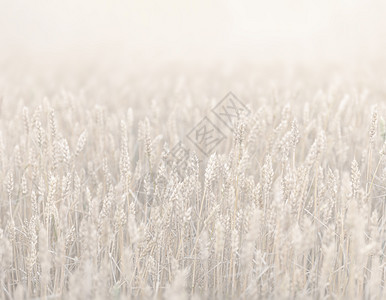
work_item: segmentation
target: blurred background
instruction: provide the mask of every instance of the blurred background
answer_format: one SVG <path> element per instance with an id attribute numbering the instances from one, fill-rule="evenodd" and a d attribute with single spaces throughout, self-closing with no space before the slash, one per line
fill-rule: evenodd
<path id="1" fill-rule="evenodd" d="M 383 59 L 386 48 L 386 2 L 381 0 L 346 0 L 336 1 L 279 0 L 262 1 L 250 0 L 197 0 L 193 1 L 179 0 L 104 1 L 100 0 L 66 1 L 39 0 L 35 1 L 0 0 L 0 61 L 36 61 L 40 64 L 65 63 L 104 63 L 113 61 L 121 63 L 140 62 L 146 66 L 151 63 L 161 63 L 180 62 L 191 64 L 201 62 L 205 64 L 214 63 L 245 61 L 284 61 L 310 63 L 323 61 L 330 62 L 350 61 L 354 63 L 372 61 Z"/>

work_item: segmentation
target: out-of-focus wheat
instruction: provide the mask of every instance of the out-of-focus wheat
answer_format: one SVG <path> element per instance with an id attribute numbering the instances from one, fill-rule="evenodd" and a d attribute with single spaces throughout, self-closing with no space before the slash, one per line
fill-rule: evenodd
<path id="1" fill-rule="evenodd" d="M 0 172 L 1 184 L 0 230 L 0 298 L 100 299 L 115 298 L 214 299 L 331 298 L 380 299 L 385 296 L 385 209 L 386 171 L 384 130 L 381 125 L 386 108 L 375 87 L 373 99 L 379 105 L 371 107 L 365 94 L 352 93 L 349 83 L 321 93 L 311 87 L 319 82 L 303 86 L 304 96 L 294 99 L 290 84 L 274 91 L 268 85 L 254 93 L 248 85 L 237 91 L 253 113 L 236 121 L 233 133 L 223 126 L 228 138 L 206 158 L 190 143 L 190 153 L 182 165 L 167 152 L 203 117 L 210 114 L 207 102 L 199 102 L 197 108 L 187 99 L 213 93 L 210 78 L 198 81 L 194 76 L 183 81 L 170 78 L 146 88 L 134 81 L 131 87 L 120 95 L 118 87 L 100 88 L 92 82 L 84 93 L 56 90 L 51 97 L 42 101 L 36 96 L 15 106 L 15 115 L 4 110 L 0 122 Z M 116 97 L 93 106 L 91 100 L 104 98 L 109 92 Z M 35 82 L 37 95 L 45 91 Z M 10 103 L 17 97 L 11 93 L 6 103 Z M 220 98 L 221 88 L 213 88 Z M 173 92 L 178 82 L 178 96 Z"/>

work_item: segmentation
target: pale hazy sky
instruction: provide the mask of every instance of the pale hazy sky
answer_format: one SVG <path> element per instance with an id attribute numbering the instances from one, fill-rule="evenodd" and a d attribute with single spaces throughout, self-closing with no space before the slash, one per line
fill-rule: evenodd
<path id="1" fill-rule="evenodd" d="M 384 57 L 386 41 L 386 6 L 382 0 L 352 1 L 326 0 L 269 0 L 265 1 L 241 0 L 197 0 L 193 1 L 171 0 L 104 1 L 100 0 L 66 1 L 41 0 L 35 1 L 0 0 L 0 56 L 5 57 L 10 54 L 28 58 L 50 58 L 59 59 L 72 56 L 97 57 L 101 55 L 161 57 L 172 59 L 191 60 L 203 58 L 210 59 L 234 57 L 238 58 L 291 57 L 310 59 L 325 58 L 343 59 L 349 57 Z"/>

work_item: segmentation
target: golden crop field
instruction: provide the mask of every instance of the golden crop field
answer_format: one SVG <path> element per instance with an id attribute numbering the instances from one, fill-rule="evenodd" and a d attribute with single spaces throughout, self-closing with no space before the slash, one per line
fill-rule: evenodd
<path id="1" fill-rule="evenodd" d="M 301 1 L 245 2 L 245 6 L 229 0 L 226 4 L 167 0 L 164 5 L 147 0 L 143 3 L 88 1 L 81 3 L 57 4 L 41 1 L 34 3 L 0 1 L 0 25 L 9 25 L 0 30 L 0 145 L 0 299 L 385 299 L 386 195 L 386 82 L 382 17 L 386 7 L 380 1 L 337 4 L 327 1 L 319 6 Z"/>

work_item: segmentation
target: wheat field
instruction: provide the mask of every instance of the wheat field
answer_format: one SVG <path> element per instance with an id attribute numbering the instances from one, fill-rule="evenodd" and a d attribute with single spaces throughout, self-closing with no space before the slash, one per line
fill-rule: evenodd
<path id="1" fill-rule="evenodd" d="M 54 1 L 0 0 L 0 300 L 39 299 L 162 299 L 166 300 L 247 299 L 341 299 L 386 300 L 386 58 L 386 3 L 382 0 L 329 0 L 319 1 L 289 0 L 162 0 L 80 0 Z"/>
<path id="2" fill-rule="evenodd" d="M 227 128 L 211 111 L 227 93 L 222 87 L 235 77 L 212 72 L 199 75 L 193 71 L 187 76 L 157 74 L 153 77 L 141 78 L 127 86 L 116 77 L 111 85 L 101 84 L 108 79 L 103 71 L 86 80 L 79 72 L 75 82 L 82 82 L 67 89 L 60 89 L 53 84 L 52 77 L 42 77 L 37 81 L 28 81 L 28 85 L 36 88 L 27 101 L 12 81 L 3 79 L 7 93 L 3 98 L 0 124 L 1 230 L 1 293 L 1 299 L 248 299 L 382 299 L 386 298 L 384 253 L 385 249 L 386 132 L 384 95 L 386 86 L 372 84 L 372 78 L 347 80 L 329 79 L 322 86 L 305 73 L 281 79 L 277 85 L 260 77 L 276 70 L 264 69 L 255 73 L 238 71 L 236 78 L 245 85 L 234 85 L 233 92 L 244 106 L 244 114 L 234 115 L 231 129 Z M 204 154 L 186 135 L 206 116 L 226 136 L 212 151 Z M 186 157 L 172 156 L 172 149 L 183 144 L 189 151 Z M 145 91 L 143 83 L 153 87 Z M 96 99 L 94 106 L 90 106 L 90 99 Z"/>

